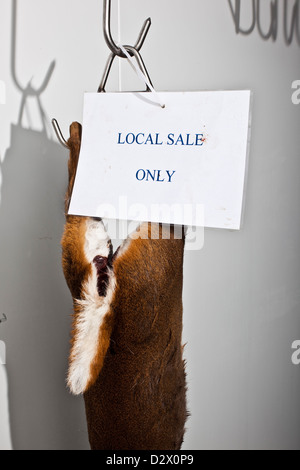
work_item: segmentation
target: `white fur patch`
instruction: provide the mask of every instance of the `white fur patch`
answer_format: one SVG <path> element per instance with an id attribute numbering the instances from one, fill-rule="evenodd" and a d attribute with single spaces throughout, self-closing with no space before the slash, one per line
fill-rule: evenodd
<path id="1" fill-rule="evenodd" d="M 98 342 L 102 340 L 99 337 L 99 332 L 106 315 L 110 310 L 110 306 L 113 299 L 116 284 L 114 275 L 112 271 L 109 274 L 109 282 L 106 297 L 100 297 L 97 290 L 97 271 L 93 267 L 93 274 L 90 276 L 83 289 L 83 299 L 76 302 L 80 307 L 80 313 L 77 319 L 76 326 L 77 333 L 74 345 L 72 351 L 72 361 L 70 365 L 68 380 L 68 385 L 71 391 L 75 395 L 79 395 L 85 392 L 90 381 L 91 373 L 91 366 L 96 358 L 98 347 Z"/>
<path id="2" fill-rule="evenodd" d="M 122 257 L 126 252 L 129 248 L 132 241 L 132 239 L 128 237 L 121 245 L 118 250 L 117 257 L 118 258 Z"/>
<path id="3" fill-rule="evenodd" d="M 110 310 L 110 306 L 115 292 L 116 283 L 114 274 L 112 270 L 109 273 L 109 279 L 106 296 L 101 298 L 98 292 L 97 285 L 98 279 L 97 270 L 93 263 L 94 258 L 98 255 L 108 257 L 110 250 L 110 241 L 102 222 L 88 219 L 87 226 L 85 248 L 85 253 L 87 260 L 92 264 L 92 273 L 83 287 L 83 293 L 82 300 L 76 301 L 80 308 L 80 312 L 76 321 L 76 336 L 71 355 L 72 358 L 69 370 L 68 381 L 68 385 L 71 391 L 75 395 L 79 395 L 85 392 L 90 381 L 91 373 L 91 366 L 95 360 L 98 348 L 99 336 L 99 332 L 106 315 Z"/>
<path id="4" fill-rule="evenodd" d="M 80 395 L 86 391 L 91 379 L 91 367 L 95 360 L 97 355 L 99 340 L 99 332 L 106 316 L 110 312 L 110 308 L 114 295 L 116 287 L 116 279 L 113 270 L 109 270 L 109 279 L 106 296 L 100 298 L 97 286 L 98 279 L 97 270 L 93 262 L 94 258 L 98 256 L 108 257 L 110 253 L 110 240 L 102 221 L 98 221 L 91 219 L 87 219 L 85 242 L 85 255 L 92 268 L 92 273 L 83 287 L 82 300 L 76 301 L 81 310 L 76 320 L 76 335 L 71 354 L 71 360 L 68 377 L 68 385 L 71 391 L 75 395 Z M 129 248 L 132 240 L 129 236 L 121 246 L 117 258 L 121 257 Z"/>
<path id="5" fill-rule="evenodd" d="M 86 223 L 87 227 L 86 229 L 85 254 L 88 262 L 92 263 L 95 257 L 98 255 L 105 257 L 108 257 L 110 252 L 110 240 L 108 235 L 105 229 L 103 222 L 88 218 Z"/>

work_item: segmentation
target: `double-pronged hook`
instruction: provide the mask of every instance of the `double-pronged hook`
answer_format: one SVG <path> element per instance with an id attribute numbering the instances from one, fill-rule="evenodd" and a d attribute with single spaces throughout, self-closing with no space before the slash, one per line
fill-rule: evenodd
<path id="1" fill-rule="evenodd" d="M 122 51 L 120 47 L 118 47 L 112 37 L 111 28 L 111 0 L 104 0 L 103 13 L 103 30 L 105 39 L 107 44 L 111 51 L 114 55 L 122 58 L 126 58 L 125 54 Z M 147 35 L 151 26 L 151 18 L 148 18 L 144 23 L 137 42 L 133 49 L 139 52 L 143 45 Z M 130 55 L 134 55 L 131 50 L 129 51 Z M 125 48 L 128 46 L 124 46 Z"/>
<path id="2" fill-rule="evenodd" d="M 105 92 L 106 85 L 115 57 L 127 58 L 121 48 L 117 45 L 112 36 L 111 29 L 111 0 L 103 0 L 103 31 L 105 40 L 111 52 L 105 68 L 104 74 L 100 85 L 98 89 L 98 93 Z M 151 26 L 151 18 L 148 18 L 144 23 L 135 46 L 130 46 L 128 45 L 122 46 L 130 56 L 135 58 L 139 67 L 147 79 L 152 88 L 152 83 L 144 62 L 141 56 L 140 51 L 145 41 L 147 35 Z M 67 142 L 62 133 L 59 125 L 56 119 L 52 119 L 52 124 L 57 137 L 59 141 L 65 148 L 69 148 Z M 147 86 L 147 91 L 151 91 L 148 85 Z"/>
<path id="3" fill-rule="evenodd" d="M 111 0 L 104 0 L 103 9 L 103 27 L 104 35 L 106 42 L 108 46 L 111 51 L 111 55 L 109 56 L 101 83 L 99 87 L 98 92 L 105 92 L 105 88 L 108 78 L 112 66 L 116 56 L 123 58 L 127 58 L 126 56 L 120 47 L 118 47 L 113 39 L 111 32 Z M 151 26 L 151 18 L 148 18 L 144 23 L 137 41 L 135 47 L 127 45 L 123 46 L 130 56 L 135 58 L 137 62 L 139 67 L 143 73 L 147 78 L 152 87 L 152 83 L 146 67 L 140 54 L 140 50 L 144 43 L 147 35 Z M 147 85 L 147 91 L 150 91 L 149 87 Z"/>

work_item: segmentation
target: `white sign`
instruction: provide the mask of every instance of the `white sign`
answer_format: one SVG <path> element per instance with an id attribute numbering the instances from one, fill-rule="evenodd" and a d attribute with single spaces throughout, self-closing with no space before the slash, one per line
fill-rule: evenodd
<path id="1" fill-rule="evenodd" d="M 155 102 L 155 96 L 150 93 L 107 93 L 85 95 L 82 143 L 77 173 L 69 213 L 76 215 L 135 220 L 230 229 L 240 229 L 247 162 L 251 91 L 218 91 L 214 92 L 168 92 L 159 94 L 166 107 L 162 107 Z M 199 216 L 204 205 L 204 217 Z"/>

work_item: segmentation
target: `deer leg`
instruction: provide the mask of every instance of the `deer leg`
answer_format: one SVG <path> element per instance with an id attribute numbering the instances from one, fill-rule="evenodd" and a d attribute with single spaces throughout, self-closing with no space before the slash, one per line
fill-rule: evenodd
<path id="1" fill-rule="evenodd" d="M 109 345 L 112 326 L 111 300 L 114 294 L 114 288 L 115 282 L 112 267 L 112 258 L 113 254 L 112 245 L 101 219 L 72 216 L 67 214 L 76 174 L 81 142 L 81 126 L 77 123 L 73 123 L 70 129 L 70 137 L 68 144 L 70 149 L 69 170 L 69 184 L 67 189 L 65 206 L 66 214 L 66 223 L 62 241 L 63 254 L 62 259 L 64 274 L 74 302 L 74 313 L 72 343 L 68 381 L 68 385 L 74 394 L 81 394 L 95 381 L 99 374 Z"/>

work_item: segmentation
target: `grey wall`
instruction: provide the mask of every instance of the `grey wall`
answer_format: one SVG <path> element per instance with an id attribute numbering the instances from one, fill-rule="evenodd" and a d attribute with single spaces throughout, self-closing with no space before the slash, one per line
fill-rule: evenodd
<path id="1" fill-rule="evenodd" d="M 300 449 L 300 368 L 291 363 L 292 342 L 300 339 L 300 255 L 299 186 L 300 108 L 291 103 L 291 83 L 299 77 L 300 46 L 295 39 L 288 47 L 283 36 L 283 2 L 279 2 L 278 35 L 276 41 L 264 41 L 256 28 L 249 36 L 237 35 L 227 0 L 123 0 L 121 4 L 122 41 L 133 44 L 146 16 L 152 16 L 153 25 L 143 49 L 143 56 L 157 90 L 250 89 L 254 92 L 253 125 L 244 226 L 241 232 L 206 230 L 203 251 L 186 253 L 184 302 L 185 306 L 184 332 L 189 388 L 189 407 L 191 414 L 187 427 L 185 449 Z M 10 447 L 10 438 L 14 449 L 83 449 L 88 447 L 82 399 L 70 397 L 65 388 L 71 303 L 60 268 L 60 239 L 63 227 L 63 196 L 66 180 L 66 153 L 43 126 L 36 100 L 30 97 L 23 121 L 18 120 L 22 96 L 13 79 L 11 60 L 11 1 L 0 0 L 0 79 L 6 83 L 7 103 L 0 106 L 1 193 L 0 216 L 0 308 L 8 317 L 8 322 L 0 326 L 0 337 L 7 345 L 7 367 L 1 366 L 0 383 L 0 448 Z M 40 100 L 47 119 L 57 117 L 66 136 L 70 121 L 82 119 L 82 92 L 97 90 L 108 52 L 101 33 L 101 1 L 59 0 L 27 0 L 18 4 L 17 28 L 16 75 L 24 88 L 33 76 L 32 85 L 37 87 L 42 83 L 51 62 L 55 59 L 55 69 Z M 123 88 L 141 88 L 128 66 L 123 65 Z M 246 28 L 252 23 L 250 1 L 242 0 L 241 24 Z M 260 1 L 263 31 L 269 28 L 269 0 Z M 109 83 L 109 89 L 117 89 L 117 65 Z M 289 13 L 296 2 L 289 0 Z"/>

